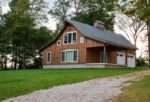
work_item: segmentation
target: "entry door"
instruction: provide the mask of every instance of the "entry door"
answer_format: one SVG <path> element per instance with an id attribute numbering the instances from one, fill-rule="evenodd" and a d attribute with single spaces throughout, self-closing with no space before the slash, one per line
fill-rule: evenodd
<path id="1" fill-rule="evenodd" d="M 128 55 L 127 62 L 128 67 L 135 67 L 135 56 L 133 55 Z"/>
<path id="2" fill-rule="evenodd" d="M 124 65 L 125 65 L 125 54 L 123 53 L 117 53 L 117 64 Z"/>
<path id="3" fill-rule="evenodd" d="M 106 51 L 106 53 L 102 52 L 100 52 L 100 63 L 107 63 L 108 58 L 107 53 Z"/>

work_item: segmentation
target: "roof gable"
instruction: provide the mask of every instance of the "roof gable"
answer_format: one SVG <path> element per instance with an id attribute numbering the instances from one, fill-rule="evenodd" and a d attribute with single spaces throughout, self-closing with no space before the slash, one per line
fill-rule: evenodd
<path id="1" fill-rule="evenodd" d="M 130 41 L 126 39 L 123 35 L 115 33 L 115 32 L 110 31 L 106 30 L 102 30 L 98 29 L 93 26 L 92 26 L 85 24 L 72 20 L 65 20 L 65 25 L 66 27 L 69 24 L 73 25 L 82 35 L 86 37 L 94 40 L 104 42 L 102 43 L 107 43 L 111 45 L 120 46 L 127 48 L 136 49 L 136 48 L 133 44 L 132 45 Z M 56 41 L 59 36 L 60 36 L 62 32 L 65 28 L 65 26 L 62 30 L 55 39 L 44 46 L 39 50 L 42 50 L 47 47 L 51 44 Z"/>

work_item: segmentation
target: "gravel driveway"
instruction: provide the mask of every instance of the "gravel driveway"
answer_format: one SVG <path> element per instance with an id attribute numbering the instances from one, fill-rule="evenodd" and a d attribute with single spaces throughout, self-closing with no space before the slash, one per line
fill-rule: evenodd
<path id="1" fill-rule="evenodd" d="M 44 90 L 35 91 L 35 92 L 25 95 L 12 98 L 2 101 L 5 102 L 111 102 L 113 97 L 119 95 L 121 92 L 121 88 L 126 84 L 124 83 L 131 80 L 135 80 L 143 77 L 146 75 L 150 75 L 150 71 L 141 71 L 143 72 L 138 72 L 126 75 L 117 76 L 113 77 L 109 77 L 100 79 L 96 79 L 78 83 L 69 85 L 64 85 L 51 88 Z"/>

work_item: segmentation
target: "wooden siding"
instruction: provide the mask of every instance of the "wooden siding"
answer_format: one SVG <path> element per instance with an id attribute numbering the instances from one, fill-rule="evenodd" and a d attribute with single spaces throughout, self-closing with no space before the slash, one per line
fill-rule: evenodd
<path id="1" fill-rule="evenodd" d="M 109 52 L 108 53 L 108 63 L 116 64 L 117 63 L 116 59 L 116 55 L 117 56 L 115 51 L 111 51 Z"/>
<path id="2" fill-rule="evenodd" d="M 86 59 L 86 63 L 100 63 L 100 48 L 88 48 L 87 50 L 86 57 L 87 55 Z"/>
<path id="3" fill-rule="evenodd" d="M 86 63 L 86 44 L 84 43 L 81 44 L 80 41 L 80 37 L 82 37 L 82 36 L 79 31 L 72 26 L 70 25 L 71 26 L 67 26 L 58 39 L 48 47 L 43 50 L 43 64 L 47 64 L 46 61 L 47 56 L 46 58 L 46 56 L 47 52 L 51 52 L 52 56 L 52 60 L 50 64 L 66 64 L 65 62 L 61 62 L 61 52 L 62 50 L 73 49 L 78 49 L 79 53 L 78 51 L 78 62 L 67 62 L 67 64 L 81 64 Z M 69 32 L 71 31 L 77 31 L 77 43 L 75 44 L 64 44 L 63 39 L 64 41 L 64 36 L 63 38 L 64 33 Z M 61 45 L 57 46 L 57 41 L 60 40 L 61 40 Z"/>
<path id="4" fill-rule="evenodd" d="M 83 37 L 81 33 L 74 27 L 71 25 L 67 25 L 63 31 L 57 39 L 57 40 L 47 47 L 42 51 L 42 56 L 43 60 L 42 61 L 44 65 L 49 64 L 55 65 L 66 64 L 77 64 L 94 63 L 99 63 L 100 61 L 100 52 L 103 52 L 103 49 L 104 43 L 96 41 L 86 37 L 84 37 L 84 43 L 80 43 L 80 38 Z M 128 50 L 126 49 L 120 50 L 120 48 L 115 47 L 111 46 L 107 46 L 106 49 L 106 50 L 108 54 L 108 63 L 116 64 L 116 60 L 117 52 L 122 52 L 126 54 L 127 57 L 127 54 L 134 54 L 135 56 L 135 50 Z M 61 52 L 62 50 L 66 50 L 69 49 L 78 49 L 78 62 L 66 62 L 68 63 L 61 62 Z M 64 45 L 63 43 L 64 39 L 64 33 L 69 32 L 71 31 L 76 31 L 77 33 L 77 43 L 75 44 L 68 44 Z M 46 62 L 47 58 L 47 52 L 51 52 L 51 63 L 48 63 Z M 58 39 L 59 40 L 61 41 L 61 45 L 58 46 L 57 43 Z M 114 52 L 114 49 L 118 49 L 116 50 Z M 126 62 L 127 64 L 127 59 Z"/>
<path id="5" fill-rule="evenodd" d="M 99 47 L 104 46 L 104 44 L 100 42 L 87 38 L 86 39 L 86 45 L 87 49 L 89 47 Z"/>

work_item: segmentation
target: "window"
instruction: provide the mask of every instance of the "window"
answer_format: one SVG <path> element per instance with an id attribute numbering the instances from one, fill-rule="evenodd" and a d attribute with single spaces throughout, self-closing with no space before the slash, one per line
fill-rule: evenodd
<path id="1" fill-rule="evenodd" d="M 47 54 L 47 63 L 51 63 L 51 53 L 49 51 Z"/>
<path id="2" fill-rule="evenodd" d="M 57 46 L 61 45 L 61 40 L 58 40 L 57 42 Z"/>
<path id="3" fill-rule="evenodd" d="M 65 60 L 65 52 L 62 52 L 62 62 L 66 61 Z"/>
<path id="4" fill-rule="evenodd" d="M 80 37 L 80 43 L 84 43 L 84 37 Z"/>
<path id="5" fill-rule="evenodd" d="M 64 44 L 72 44 L 76 43 L 76 32 L 67 32 L 69 33 L 65 33 L 64 36 Z"/>
<path id="6" fill-rule="evenodd" d="M 124 55 L 125 54 L 118 53 L 117 56 L 123 57 Z"/>
<path id="7" fill-rule="evenodd" d="M 128 55 L 128 58 L 134 58 L 134 56 L 130 55 Z"/>
<path id="8" fill-rule="evenodd" d="M 61 55 L 62 62 L 77 62 L 78 60 L 78 50 L 76 49 L 72 49 L 74 50 L 66 50 L 62 51 L 62 55 L 61 53 L 62 57 Z"/>
<path id="9" fill-rule="evenodd" d="M 120 54 L 120 57 L 123 57 L 123 54 Z"/>

